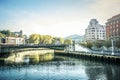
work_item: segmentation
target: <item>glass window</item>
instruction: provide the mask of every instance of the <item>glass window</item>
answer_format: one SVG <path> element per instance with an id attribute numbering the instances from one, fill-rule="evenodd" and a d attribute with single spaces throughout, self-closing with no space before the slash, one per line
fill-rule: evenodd
<path id="1" fill-rule="evenodd" d="M 119 23 L 118 19 L 116 22 L 117 23 Z"/>
<path id="2" fill-rule="evenodd" d="M 115 26 L 118 27 L 118 24 Z"/>

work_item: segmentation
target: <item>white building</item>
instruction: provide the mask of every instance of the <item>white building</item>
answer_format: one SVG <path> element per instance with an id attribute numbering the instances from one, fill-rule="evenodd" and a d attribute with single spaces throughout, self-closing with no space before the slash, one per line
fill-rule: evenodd
<path id="1" fill-rule="evenodd" d="M 14 45 L 19 44 L 25 44 L 25 39 L 21 37 L 6 37 L 5 42 L 5 44 L 12 44 Z"/>
<path id="2" fill-rule="evenodd" d="M 95 19 L 91 19 L 87 28 L 85 31 L 85 41 L 88 41 L 93 42 L 97 40 L 106 40 L 106 30 L 105 26 L 99 24 L 97 20 Z"/>

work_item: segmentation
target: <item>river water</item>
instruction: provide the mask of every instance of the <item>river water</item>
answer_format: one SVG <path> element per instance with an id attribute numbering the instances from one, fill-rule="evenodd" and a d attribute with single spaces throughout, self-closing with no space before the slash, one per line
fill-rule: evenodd
<path id="1" fill-rule="evenodd" d="M 0 80 L 120 80 L 120 67 L 119 65 L 115 65 L 104 63 L 79 59 L 69 57 L 61 56 L 57 56 L 51 57 L 51 55 L 49 54 L 45 55 L 44 57 L 43 54 L 41 59 L 41 55 L 33 56 L 25 56 L 21 58 L 17 56 L 7 58 L 3 60 L 4 59 L 0 59 Z"/>

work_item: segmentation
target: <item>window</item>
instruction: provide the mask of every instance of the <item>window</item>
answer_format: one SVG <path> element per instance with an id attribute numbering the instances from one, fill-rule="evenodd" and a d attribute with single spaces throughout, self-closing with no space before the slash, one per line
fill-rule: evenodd
<path id="1" fill-rule="evenodd" d="M 109 27 L 112 29 L 112 26 Z"/>
<path id="2" fill-rule="evenodd" d="M 115 24 L 115 21 L 112 23 Z"/>
<path id="3" fill-rule="evenodd" d="M 118 19 L 116 22 L 117 23 L 119 23 Z"/>
<path id="4" fill-rule="evenodd" d="M 95 30 L 92 30 L 92 32 L 95 32 Z"/>
<path id="5" fill-rule="evenodd" d="M 118 24 L 115 26 L 118 27 Z"/>

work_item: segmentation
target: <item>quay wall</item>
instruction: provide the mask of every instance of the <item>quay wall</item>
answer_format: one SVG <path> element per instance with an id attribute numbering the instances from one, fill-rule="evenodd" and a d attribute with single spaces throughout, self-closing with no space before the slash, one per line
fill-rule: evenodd
<path id="1" fill-rule="evenodd" d="M 69 52 L 59 51 L 55 51 L 55 55 L 67 56 L 81 59 L 85 59 L 93 61 L 100 61 L 110 63 L 116 64 L 120 64 L 120 56 L 112 55 L 108 55 L 104 54 L 106 55 L 100 54 L 87 53 L 83 52 L 85 53 L 81 52 Z"/>

